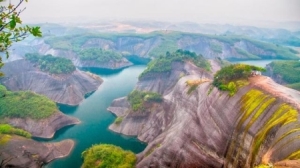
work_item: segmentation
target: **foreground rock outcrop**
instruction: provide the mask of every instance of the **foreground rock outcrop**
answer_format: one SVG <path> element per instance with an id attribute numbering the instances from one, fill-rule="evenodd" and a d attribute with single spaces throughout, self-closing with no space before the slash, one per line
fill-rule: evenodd
<path id="1" fill-rule="evenodd" d="M 102 82 L 102 79 L 96 75 L 77 70 L 76 70 L 70 74 L 52 75 L 48 73 L 41 71 L 33 66 L 33 64 L 26 60 L 19 60 L 7 63 L 6 63 L 4 67 L 1 69 L 4 73 L 6 77 L 0 78 L 0 82 L 8 88 L 8 89 L 13 91 L 28 90 L 32 91 L 36 93 L 44 95 L 58 103 L 72 105 L 78 105 L 84 98 L 85 94 L 95 91 L 99 87 Z"/>
<path id="2" fill-rule="evenodd" d="M 128 135 L 137 135 L 140 140 L 148 143 L 147 148 L 143 152 L 138 155 L 137 167 L 235 167 L 252 167 L 261 163 L 274 163 L 288 158 L 292 160 L 297 159 L 296 154 L 300 151 L 299 130 L 300 92 L 291 89 L 285 92 L 288 88 L 277 84 L 267 77 L 255 77 L 250 80 L 250 84 L 240 89 L 234 96 L 230 97 L 226 92 L 222 92 L 212 87 L 210 82 L 201 83 L 192 93 L 188 94 L 189 86 L 185 83 L 189 80 L 195 80 L 203 78 L 209 78 L 212 76 L 204 75 L 203 70 L 195 69 L 193 73 L 187 74 L 179 79 L 171 85 L 161 82 L 162 78 L 158 75 L 145 79 L 141 79 L 137 85 L 137 89 L 148 90 L 158 92 L 164 94 L 164 101 L 161 103 L 154 103 L 142 113 L 132 111 L 129 103 L 126 98 L 116 99 L 108 109 L 124 120 L 119 124 L 112 124 L 110 127 L 113 131 Z M 185 66 L 192 67 L 192 65 L 185 64 Z"/>
<path id="3" fill-rule="evenodd" d="M 13 118 L 5 119 L 6 121 L 5 122 L 15 127 L 20 128 L 29 132 L 35 137 L 46 138 L 52 138 L 57 130 L 58 130 L 66 126 L 71 125 L 79 124 L 80 122 L 79 120 L 73 117 L 68 116 L 60 112 L 56 112 L 48 118 L 36 120 L 28 118 L 24 119 L 25 118 Z"/>
<path id="4" fill-rule="evenodd" d="M 17 136 L 4 135 L 6 139 L 10 139 L 4 144 L 0 144 L 0 149 L 1 153 L 0 158 L 2 162 L 1 167 L 5 167 L 32 168 L 40 168 L 47 163 L 55 159 L 64 157 L 68 155 L 72 150 L 74 145 L 74 141 L 70 140 L 65 140 L 60 142 L 52 143 L 40 143 L 32 140 Z"/>

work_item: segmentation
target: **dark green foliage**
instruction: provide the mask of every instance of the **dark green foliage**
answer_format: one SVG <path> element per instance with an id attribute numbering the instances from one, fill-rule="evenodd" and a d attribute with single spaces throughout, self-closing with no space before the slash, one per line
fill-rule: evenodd
<path id="1" fill-rule="evenodd" d="M 21 136 L 28 138 L 31 138 L 31 134 L 30 133 L 26 131 L 21 129 L 15 128 L 8 124 L 0 124 L 0 134 L 13 134 Z"/>
<path id="2" fill-rule="evenodd" d="M 134 91 L 130 93 L 127 97 L 134 112 L 135 111 L 144 111 L 144 103 L 147 102 L 162 102 L 162 96 L 160 94 L 153 92 L 147 92 L 135 90 Z"/>
<path id="3" fill-rule="evenodd" d="M 263 68 L 250 65 L 242 64 L 234 64 L 232 65 L 231 65 L 224 67 L 215 74 L 213 84 L 215 86 L 220 90 L 225 91 L 229 91 L 230 96 L 235 95 L 233 94 L 237 91 L 237 87 L 235 83 L 233 83 L 239 80 L 247 80 L 249 76 L 250 77 L 252 72 L 255 71 L 265 71 L 265 69 Z"/>
<path id="4" fill-rule="evenodd" d="M 82 157 L 84 158 L 84 162 L 82 166 L 82 168 L 133 168 L 135 164 L 136 160 L 136 158 L 135 154 L 130 151 L 123 150 L 122 148 L 113 145 L 105 144 L 102 144 L 98 145 L 94 145 L 90 148 L 86 150 L 82 153 Z"/>
<path id="5" fill-rule="evenodd" d="M 272 67 L 274 75 L 278 75 L 282 76 L 283 80 L 289 84 L 298 83 L 300 82 L 300 61 L 275 61 L 270 64 L 271 68 Z"/>
<path id="6" fill-rule="evenodd" d="M 210 63 L 201 55 L 197 55 L 196 53 L 188 51 L 182 50 L 178 50 L 175 52 L 171 53 L 167 52 L 165 56 L 160 56 L 160 57 L 156 59 L 151 61 L 148 65 L 146 70 L 139 76 L 142 77 L 147 74 L 150 73 L 154 72 L 155 73 L 166 72 L 170 72 L 172 67 L 172 62 L 177 62 L 190 61 L 194 63 L 198 67 L 206 69 L 208 72 L 210 69 Z"/>
<path id="7" fill-rule="evenodd" d="M 114 51 L 108 50 L 103 50 L 100 48 L 88 48 L 84 49 L 79 52 L 78 53 L 80 59 L 84 61 L 85 60 L 92 60 L 103 63 L 105 62 L 109 62 L 111 60 L 120 61 L 122 59 L 122 55 L 119 53 Z"/>
<path id="8" fill-rule="evenodd" d="M 242 49 L 235 47 L 235 51 L 236 50 L 238 54 L 242 55 L 247 59 L 261 59 L 261 58 L 246 51 Z"/>
<path id="9" fill-rule="evenodd" d="M 49 117 L 57 111 L 58 111 L 56 104 L 45 96 L 40 95 L 27 91 L 14 92 L 6 91 L 5 97 L 0 98 L 0 118 L 6 118 L 4 117 L 13 118 L 24 118 L 41 119 Z"/>
<path id="10" fill-rule="evenodd" d="M 48 72 L 52 74 L 65 74 L 73 72 L 76 68 L 71 61 L 71 60 L 64 58 L 59 57 L 55 57 L 51 55 L 47 55 L 43 56 L 36 53 L 29 53 L 25 55 L 26 59 L 33 63 L 37 66 L 39 67 L 39 69 L 45 72 Z"/>
<path id="11" fill-rule="evenodd" d="M 6 94 L 7 90 L 5 86 L 1 85 L 0 86 L 0 98 L 4 97 Z"/>

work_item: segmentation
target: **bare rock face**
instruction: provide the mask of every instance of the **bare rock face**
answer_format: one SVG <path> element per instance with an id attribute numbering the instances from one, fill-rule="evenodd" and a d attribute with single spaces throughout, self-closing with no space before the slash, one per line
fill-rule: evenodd
<path id="1" fill-rule="evenodd" d="M 6 135 L 9 136 L 9 140 L 7 143 L 0 145 L 0 149 L 1 153 L 0 157 L 3 162 L 4 160 L 2 167 L 8 167 L 29 168 L 27 167 L 34 168 L 40 168 L 47 163 L 55 159 L 64 157 L 68 155 L 72 150 L 74 145 L 74 141 L 70 140 L 65 140 L 60 142 L 52 143 L 40 143 L 32 140 L 17 136 L 12 136 Z"/>
<path id="2" fill-rule="evenodd" d="M 293 92 L 293 98 L 284 92 L 276 93 L 277 88 L 281 91 L 288 89 L 265 77 L 258 77 L 250 81 L 249 85 L 240 89 L 235 95 L 231 97 L 225 92 L 221 92 L 215 88 L 211 89 L 210 82 L 200 84 L 192 93 L 188 94 L 189 86 L 186 85 L 186 81 L 202 78 L 204 73 L 200 70 L 196 71 L 192 74 L 182 77 L 171 87 L 165 87 L 170 91 L 166 92 L 148 87 L 150 82 L 153 87 L 163 79 L 160 76 L 154 77 L 150 80 L 141 79 L 138 85 L 139 88 L 152 91 L 157 91 L 164 94 L 164 98 L 163 102 L 158 104 L 154 103 L 143 113 L 138 113 L 131 110 L 126 102 L 126 98 L 115 100 L 108 109 L 117 115 L 124 117 L 120 125 L 114 124 L 109 128 L 117 132 L 128 135 L 137 135 L 140 140 L 148 143 L 147 148 L 138 155 L 137 167 L 235 167 L 252 167 L 257 164 L 262 163 L 275 163 L 291 156 L 291 154 L 300 150 L 300 142 L 297 138 L 299 134 L 299 125 L 300 96 L 299 92 Z M 293 115 L 293 122 L 284 122 L 289 120 Z M 145 87 L 139 85 L 144 82 Z M 286 117 L 284 119 L 284 113 L 288 113 Z"/>
<path id="3" fill-rule="evenodd" d="M 73 117 L 67 116 L 60 112 L 57 112 L 45 119 L 35 120 L 29 118 L 25 119 L 19 118 L 14 118 L 6 119 L 6 122 L 15 127 L 21 128 L 29 132 L 35 137 L 47 138 L 51 138 L 53 137 L 55 132 L 60 129 L 66 126 L 70 125 L 79 124 L 80 122 L 79 120 Z"/>
<path id="4" fill-rule="evenodd" d="M 6 63 L 2 70 L 6 76 L 2 78 L 1 77 L 0 82 L 8 88 L 8 89 L 13 91 L 28 90 L 44 95 L 58 103 L 72 105 L 77 105 L 84 99 L 84 95 L 91 92 L 96 90 L 100 85 L 102 83 L 102 79 L 95 75 L 81 71 L 77 70 L 70 74 L 58 75 L 52 75 L 48 73 L 43 72 L 37 69 L 29 62 L 25 60 L 18 60 L 12 62 Z"/>

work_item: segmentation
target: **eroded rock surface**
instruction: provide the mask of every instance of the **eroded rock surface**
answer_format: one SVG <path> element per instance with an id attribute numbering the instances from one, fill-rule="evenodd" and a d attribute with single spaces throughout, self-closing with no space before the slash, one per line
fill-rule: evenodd
<path id="1" fill-rule="evenodd" d="M 114 131 L 128 135 L 137 135 L 140 140 L 148 143 L 147 148 L 138 155 L 137 167 L 235 167 L 253 167 L 253 165 L 264 162 L 270 162 L 274 163 L 289 157 L 292 153 L 300 150 L 300 141 L 296 138 L 299 133 L 293 129 L 299 129 L 299 117 L 294 119 L 296 121 L 286 125 L 276 124 L 269 130 L 268 122 L 279 120 L 283 120 L 279 114 L 277 119 L 273 119 L 280 109 L 295 115 L 300 112 L 296 105 L 298 99 L 294 97 L 288 96 L 289 92 L 278 95 L 272 91 L 265 91 L 267 84 L 272 88 L 276 86 L 281 91 L 288 88 L 277 84 L 273 81 L 269 79 L 265 82 L 260 79 L 251 80 L 249 85 L 242 88 L 231 98 L 226 92 L 221 92 L 215 88 L 211 88 L 211 82 L 206 82 L 201 84 L 190 94 L 187 93 L 189 88 L 185 81 L 204 78 L 212 78 L 212 76 L 204 75 L 203 71 L 193 67 L 191 73 L 185 73 L 185 76 L 173 80 L 172 84 L 162 82 L 172 75 L 162 77 L 158 75 L 141 79 L 137 85 L 138 89 L 158 92 L 164 95 L 164 99 L 162 103 L 154 103 L 143 113 L 134 112 L 128 106 L 126 98 L 115 100 L 108 109 L 117 115 L 125 117 L 119 125 L 113 124 L 109 127 Z M 266 136 L 261 140 L 256 139 L 265 131 Z M 259 150 L 254 152 L 254 146 L 261 142 Z M 287 102 L 284 97 L 290 97 L 295 103 Z M 178 73 L 177 70 L 184 67 L 176 66 L 176 70 L 170 73 Z M 251 113 L 245 112 L 251 108 L 254 110 Z M 262 94 L 259 96 L 253 93 Z M 260 82 L 256 81 L 263 81 L 264 85 Z M 250 104 L 254 103 L 253 107 Z"/>
<path id="2" fill-rule="evenodd" d="M 28 90 L 32 91 L 36 93 L 44 95 L 58 103 L 72 105 L 78 105 L 84 98 L 85 94 L 95 91 L 99 87 L 102 82 L 102 79 L 96 75 L 77 70 L 76 70 L 70 74 L 56 75 L 52 75 L 48 73 L 39 70 L 32 65 L 29 61 L 25 60 L 18 60 L 12 62 L 6 63 L 5 66 L 1 69 L 4 73 L 6 77 L 0 78 L 0 82 L 8 88 L 8 89 L 13 91 Z"/>
<path id="3" fill-rule="evenodd" d="M 24 119 L 22 118 L 15 118 L 5 119 L 7 123 L 11 124 L 15 127 L 21 128 L 29 132 L 35 137 L 48 138 L 52 138 L 57 130 L 69 125 L 79 124 L 80 122 L 79 120 L 73 117 L 68 116 L 60 112 L 57 112 L 45 119 L 35 120 L 28 118 Z"/>
<path id="4" fill-rule="evenodd" d="M 2 166 L 5 167 L 31 168 L 40 168 L 47 163 L 55 159 L 64 157 L 68 155 L 71 151 L 74 145 L 74 141 L 70 140 L 65 140 L 60 142 L 52 143 L 40 143 L 33 140 L 17 136 L 10 136 L 10 140 L 7 143 L 0 145 L 1 156 L 0 157 L 4 161 Z"/>

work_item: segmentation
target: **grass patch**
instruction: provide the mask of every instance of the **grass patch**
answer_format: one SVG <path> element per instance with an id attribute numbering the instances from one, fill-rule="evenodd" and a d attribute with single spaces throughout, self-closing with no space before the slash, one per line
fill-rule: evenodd
<path id="1" fill-rule="evenodd" d="M 113 145 L 105 144 L 101 144 L 99 145 L 94 145 L 90 148 L 85 150 L 82 154 L 82 156 L 84 160 L 82 167 L 85 168 L 133 168 L 135 164 L 136 160 L 136 158 L 135 154 L 130 151 L 123 150 L 122 148 Z"/>
<path id="2" fill-rule="evenodd" d="M 0 134 L 11 134 L 22 136 L 27 138 L 31 138 L 31 134 L 30 133 L 26 131 L 21 129 L 15 128 L 12 126 L 8 124 L 0 124 Z"/>
<path id="3" fill-rule="evenodd" d="M 6 90 L 6 92 L 4 96 L 0 98 L 0 118 L 6 118 L 4 117 L 13 118 L 26 118 L 37 119 L 35 120 L 46 118 L 58 111 L 56 104 L 48 98 L 44 96 L 36 94 L 32 92 L 27 91 L 11 92 Z"/>

